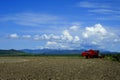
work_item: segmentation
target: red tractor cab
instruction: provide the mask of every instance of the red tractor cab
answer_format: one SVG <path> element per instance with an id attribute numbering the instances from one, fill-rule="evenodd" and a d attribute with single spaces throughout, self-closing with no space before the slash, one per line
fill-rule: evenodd
<path id="1" fill-rule="evenodd" d="M 82 56 L 88 58 L 98 58 L 99 56 L 99 50 L 94 50 L 90 49 L 90 50 L 82 52 Z"/>

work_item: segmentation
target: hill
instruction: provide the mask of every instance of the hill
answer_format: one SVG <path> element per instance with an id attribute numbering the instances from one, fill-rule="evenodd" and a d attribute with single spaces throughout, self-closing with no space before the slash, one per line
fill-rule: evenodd
<path id="1" fill-rule="evenodd" d="M 11 56 L 24 55 L 28 55 L 26 53 L 19 50 L 9 49 L 11 50 L 0 50 L 0 56 Z"/>
<path id="2" fill-rule="evenodd" d="M 54 49 L 33 49 L 35 50 L 30 49 L 26 49 L 20 50 L 11 49 L 9 50 L 0 50 L 0 56 L 17 56 L 24 55 L 22 56 L 28 55 L 32 55 L 30 56 L 35 55 L 79 55 L 84 51 L 86 51 L 84 49 L 78 50 L 62 50 L 56 49 L 58 50 Z M 120 53 L 116 52 L 102 51 L 100 51 L 100 54 L 104 54 L 108 56 L 113 56 L 115 54 L 120 54 Z"/>

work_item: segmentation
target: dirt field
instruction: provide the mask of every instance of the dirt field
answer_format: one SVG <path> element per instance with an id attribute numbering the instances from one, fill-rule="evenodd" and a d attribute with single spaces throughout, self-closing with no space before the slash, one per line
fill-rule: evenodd
<path id="1" fill-rule="evenodd" d="M 111 61 L 107 60 L 99 59 L 81 59 L 77 57 L 42 57 L 0 57 L 0 80 L 120 80 L 120 63 L 118 62 Z"/>

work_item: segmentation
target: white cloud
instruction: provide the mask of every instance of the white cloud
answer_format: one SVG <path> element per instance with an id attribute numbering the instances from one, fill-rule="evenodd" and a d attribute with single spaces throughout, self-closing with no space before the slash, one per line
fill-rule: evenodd
<path id="1" fill-rule="evenodd" d="M 95 6 L 95 5 L 89 2 L 81 2 L 77 5 L 80 7 L 90 8 L 94 8 Z"/>
<path id="2" fill-rule="evenodd" d="M 90 1 L 82 1 L 82 2 L 80 2 L 77 4 L 78 7 L 82 7 L 82 8 L 88 8 L 88 10 L 87 10 L 88 12 L 92 12 L 92 13 L 99 13 L 99 14 L 115 14 L 113 15 L 115 17 L 115 15 L 117 15 L 120 14 L 120 11 L 119 8 L 116 5 L 113 5 L 114 3 L 113 4 L 107 3 L 106 2 L 101 4 L 101 2 L 93 2 L 91 1 L 91 2 Z M 117 19 L 119 19 L 118 17 Z M 111 18 L 108 18 L 111 19 Z M 115 2 L 116 3 L 116 2 Z M 112 6 L 112 7 L 111 6 Z M 111 17 L 111 16 L 110 17 Z"/>
<path id="3" fill-rule="evenodd" d="M 42 38 L 38 35 L 35 35 L 33 39 L 36 40 L 40 40 Z"/>
<path id="4" fill-rule="evenodd" d="M 77 36 L 75 36 L 73 40 L 73 42 L 79 42 L 80 40 L 81 39 Z"/>
<path id="5" fill-rule="evenodd" d="M 65 30 L 61 33 L 64 35 L 61 36 L 63 40 L 65 40 L 72 41 L 73 39 L 73 38 L 70 34 L 68 30 Z"/>
<path id="6" fill-rule="evenodd" d="M 120 16 L 114 15 L 115 16 L 110 16 L 102 17 L 98 17 L 95 19 L 100 20 L 101 20 L 104 21 L 102 20 L 107 21 L 107 20 L 112 21 L 114 20 L 119 21 L 120 20 Z M 119 11 L 119 13 L 120 13 L 120 12 Z M 105 12 L 105 14 L 106 14 L 106 13 Z M 107 12 L 107 14 L 108 14 L 108 13 Z"/>
<path id="7" fill-rule="evenodd" d="M 88 11 L 91 12 L 102 14 L 115 14 L 113 13 L 117 14 L 120 14 L 120 11 L 119 10 L 115 11 L 117 10 L 105 9 L 93 9 Z"/>
<path id="8" fill-rule="evenodd" d="M 120 38 L 116 38 L 115 40 L 114 38 L 114 42 L 118 42 L 116 43 L 120 42 Z"/>
<path id="9" fill-rule="evenodd" d="M 75 31 L 79 29 L 79 27 L 77 26 L 71 26 L 70 29 L 71 30 Z"/>
<path id="10" fill-rule="evenodd" d="M 23 35 L 22 37 L 26 39 L 32 38 L 31 37 L 31 35 Z"/>
<path id="11" fill-rule="evenodd" d="M 85 32 L 83 32 L 83 37 L 86 38 L 93 36 L 103 37 L 103 36 L 107 34 L 107 30 L 100 24 L 97 24 L 92 27 L 87 27 L 85 28 Z"/>
<path id="12" fill-rule="evenodd" d="M 57 45 L 57 42 L 54 42 L 48 41 L 46 45 Z"/>
<path id="13" fill-rule="evenodd" d="M 90 27 L 86 27 L 84 31 L 83 29 L 83 40 L 82 38 L 83 42 L 81 43 L 82 47 L 83 45 L 85 49 L 86 46 L 86 48 L 89 47 L 87 48 L 100 49 L 108 49 L 109 51 L 109 47 L 113 48 L 110 46 L 114 45 L 114 46 L 118 44 L 119 44 L 120 40 L 119 36 L 118 35 L 118 34 L 112 32 L 112 30 L 109 30 L 109 32 L 106 28 L 105 30 L 105 27 L 100 24 L 95 24 L 94 26 Z"/>
<path id="14" fill-rule="evenodd" d="M 102 3 L 103 4 L 99 3 L 93 2 L 82 1 L 84 2 L 80 2 L 76 5 L 79 7 L 88 8 L 110 8 L 110 5 Z"/>
<path id="15" fill-rule="evenodd" d="M 64 30 L 63 33 L 63 35 L 68 36 L 70 36 L 70 34 L 68 30 Z"/>
<path id="16" fill-rule="evenodd" d="M 87 35 L 89 34 L 84 32 L 83 35 L 84 38 L 88 38 L 89 36 Z"/>
<path id="17" fill-rule="evenodd" d="M 46 34 L 44 34 L 40 37 L 44 40 L 49 40 L 50 38 L 50 36 Z"/>
<path id="18" fill-rule="evenodd" d="M 56 16 L 46 14 L 32 13 L 20 13 L 21 14 L 6 15 L 8 16 L 1 17 L 0 21 L 9 21 L 13 23 L 20 24 L 18 25 L 30 26 L 34 26 L 35 28 L 35 26 L 39 27 L 40 25 L 51 24 L 61 23 L 60 20 L 62 19 Z"/>
<path id="19" fill-rule="evenodd" d="M 65 49 L 66 47 L 66 46 L 60 43 L 58 43 L 54 41 L 48 41 L 45 46 L 45 48 L 54 49 Z"/>
<path id="20" fill-rule="evenodd" d="M 52 39 L 59 40 L 60 38 L 60 36 L 52 34 L 49 35 L 50 39 Z"/>
<path id="21" fill-rule="evenodd" d="M 94 45 L 97 45 L 98 43 L 94 41 L 90 42 Z"/>
<path id="22" fill-rule="evenodd" d="M 19 37 L 15 32 L 14 34 L 10 34 L 9 37 L 12 38 L 19 38 Z"/>
<path id="23" fill-rule="evenodd" d="M 34 36 L 34 40 L 60 40 L 62 38 L 60 36 L 52 34 L 44 34 L 40 35 L 36 35 Z"/>

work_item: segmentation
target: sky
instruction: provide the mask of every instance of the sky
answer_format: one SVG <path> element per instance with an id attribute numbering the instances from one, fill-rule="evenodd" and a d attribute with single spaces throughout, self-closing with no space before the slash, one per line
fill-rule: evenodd
<path id="1" fill-rule="evenodd" d="M 45 49 L 43 48 L 52 49 L 95 49 L 113 51 L 120 52 L 120 1 L 118 0 L 0 0 L 0 49 Z"/>

